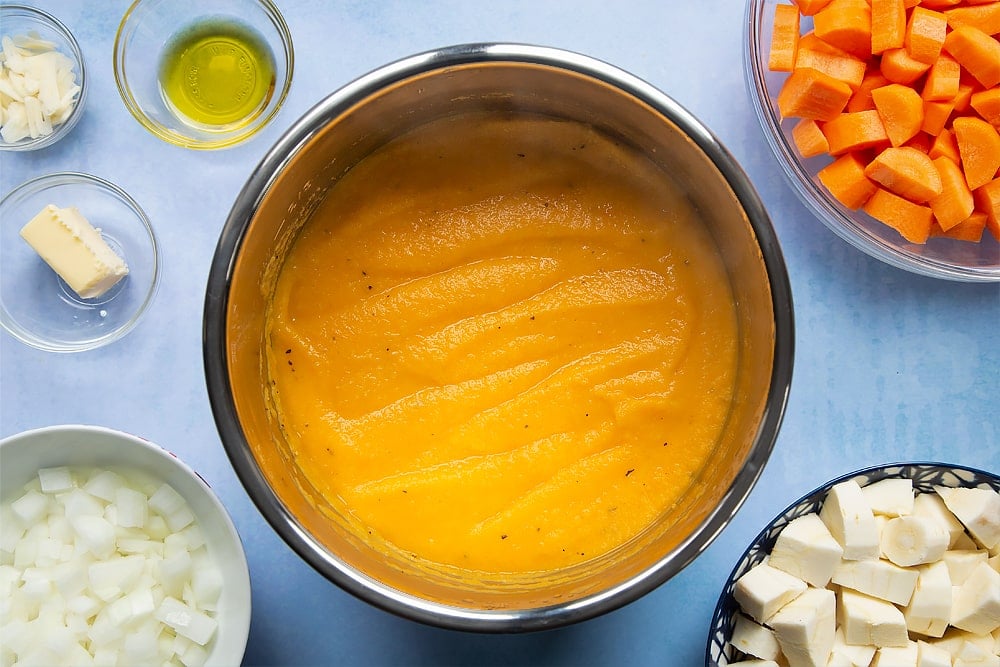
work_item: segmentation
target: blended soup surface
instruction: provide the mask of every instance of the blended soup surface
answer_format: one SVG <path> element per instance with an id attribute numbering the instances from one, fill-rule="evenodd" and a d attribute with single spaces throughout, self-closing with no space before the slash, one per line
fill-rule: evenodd
<path id="1" fill-rule="evenodd" d="M 524 115 L 433 122 L 388 145 L 352 169 L 336 184 L 295 241 L 278 278 L 268 318 L 268 367 L 276 409 L 293 457 L 310 483 L 340 512 L 351 515 L 382 543 L 431 562 L 494 574 L 562 568 L 601 555 L 630 540 L 672 507 L 689 486 L 713 450 L 732 402 L 737 352 L 737 326 L 732 294 L 717 250 L 682 193 L 656 166 L 587 126 Z"/>

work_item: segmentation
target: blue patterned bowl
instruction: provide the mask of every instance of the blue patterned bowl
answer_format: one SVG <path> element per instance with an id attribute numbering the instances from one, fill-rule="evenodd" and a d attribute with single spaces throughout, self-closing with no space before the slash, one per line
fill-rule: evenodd
<path id="1" fill-rule="evenodd" d="M 780 532 L 791 521 L 803 515 L 819 511 L 828 492 L 835 484 L 855 479 L 861 487 L 888 478 L 910 478 L 916 491 L 923 493 L 933 492 L 933 486 L 968 487 L 988 488 L 1000 492 L 1000 476 L 994 473 L 958 465 L 928 462 L 896 463 L 870 467 L 846 474 L 830 481 L 794 502 L 769 523 L 757 536 L 738 560 L 723 589 L 712 619 L 705 660 L 706 667 L 719 667 L 748 658 L 729 645 L 739 607 L 733 596 L 735 582 L 745 573 L 763 560 L 773 547 Z"/>

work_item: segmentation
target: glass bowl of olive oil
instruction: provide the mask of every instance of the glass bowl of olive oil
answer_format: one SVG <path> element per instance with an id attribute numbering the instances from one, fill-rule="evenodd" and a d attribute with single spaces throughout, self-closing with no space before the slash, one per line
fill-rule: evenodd
<path id="1" fill-rule="evenodd" d="M 294 57 L 291 35 L 280 12 L 271 0 L 135 0 L 123 17 L 114 42 L 114 69 L 116 82 L 126 108 L 149 132 L 169 143 L 192 149 L 217 149 L 231 146 L 250 138 L 271 121 L 282 106 L 292 80 Z"/>

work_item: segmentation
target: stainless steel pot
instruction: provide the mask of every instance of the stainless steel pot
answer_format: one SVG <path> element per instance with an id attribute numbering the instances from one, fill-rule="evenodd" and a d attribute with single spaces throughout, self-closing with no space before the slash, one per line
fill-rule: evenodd
<path id="1" fill-rule="evenodd" d="M 222 232 L 208 281 L 204 317 L 204 357 L 209 395 L 221 438 L 238 476 L 262 514 L 286 542 L 325 577 L 366 601 L 411 619 L 444 627 L 489 632 L 516 632 L 564 625 L 601 614 L 638 598 L 679 572 L 715 538 L 742 504 L 760 474 L 777 436 L 790 384 L 793 358 L 792 301 L 783 259 L 768 216 L 746 175 L 727 151 L 700 122 L 662 92 L 620 69 L 584 56 L 556 49 L 512 44 L 472 44 L 432 51 L 392 63 L 359 79 L 324 99 L 288 130 L 260 163 L 239 195 Z M 394 137 L 430 119 L 482 110 L 527 111 L 585 123 L 634 147 L 659 164 L 682 187 L 713 236 L 726 263 L 736 298 L 741 339 L 737 395 L 715 455 L 679 506 L 632 541 L 604 557 L 561 571 L 511 582 L 437 571 L 378 552 L 356 536 L 349 519 L 328 507 L 297 470 L 271 410 L 264 368 L 264 316 L 284 255 L 318 203 L 344 172 Z"/>

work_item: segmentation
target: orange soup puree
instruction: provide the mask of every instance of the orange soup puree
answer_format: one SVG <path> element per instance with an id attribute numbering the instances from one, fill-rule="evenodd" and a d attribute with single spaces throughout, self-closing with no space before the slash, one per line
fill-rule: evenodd
<path id="1" fill-rule="evenodd" d="M 305 476 L 334 508 L 367 527 L 373 541 L 427 561 L 475 571 L 515 573 L 559 568 L 605 554 L 641 532 L 678 502 L 713 450 L 731 406 L 737 359 L 737 328 L 733 298 L 717 249 L 679 188 L 652 163 L 584 125 L 520 115 L 434 122 L 394 141 L 348 172 L 331 190 L 292 246 L 277 281 L 268 320 L 269 366 L 274 402 L 292 455 Z"/>

